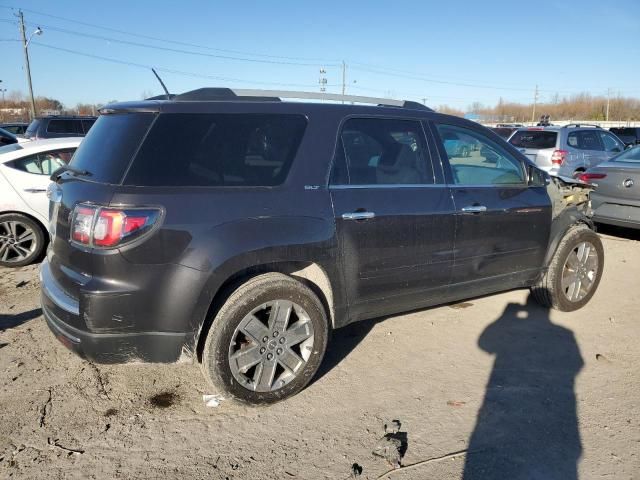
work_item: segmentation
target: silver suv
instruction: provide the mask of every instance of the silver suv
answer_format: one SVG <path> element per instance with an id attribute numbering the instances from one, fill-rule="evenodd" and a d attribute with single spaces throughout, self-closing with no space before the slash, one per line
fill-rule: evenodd
<path id="1" fill-rule="evenodd" d="M 625 149 L 625 144 L 613 134 L 595 125 L 574 124 L 564 126 L 528 127 L 519 129 L 514 132 L 508 141 L 533 161 L 542 169 L 554 175 L 574 176 L 616 155 Z"/>

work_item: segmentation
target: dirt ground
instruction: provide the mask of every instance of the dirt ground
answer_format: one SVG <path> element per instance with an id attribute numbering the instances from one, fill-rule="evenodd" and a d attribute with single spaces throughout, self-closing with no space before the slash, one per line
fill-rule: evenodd
<path id="1" fill-rule="evenodd" d="M 585 309 L 572 313 L 549 312 L 527 302 L 528 292 L 521 290 L 354 325 L 334 333 L 323 368 L 309 387 L 294 398 L 266 408 L 249 408 L 224 401 L 216 408 L 205 407 L 201 395 L 210 393 L 196 365 L 93 365 L 74 356 L 50 334 L 39 310 L 37 267 L 0 271 L 0 478 L 57 478 L 330 479 L 364 478 L 425 479 L 492 478 L 640 479 L 640 245 L 638 233 L 614 229 L 604 236 L 606 262 L 603 280 L 595 297 Z M 388 461 L 372 454 L 395 439 L 401 444 L 403 468 L 391 471 Z M 400 420 L 399 432 L 386 441 L 381 440 L 392 420 Z"/>

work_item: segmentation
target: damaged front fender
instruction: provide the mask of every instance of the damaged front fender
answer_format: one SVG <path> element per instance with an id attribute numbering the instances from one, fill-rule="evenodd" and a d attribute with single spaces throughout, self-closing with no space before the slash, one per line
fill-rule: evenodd
<path id="1" fill-rule="evenodd" d="M 547 185 L 547 191 L 552 202 L 552 222 L 550 232 L 550 238 L 544 265 L 548 266 L 561 240 L 572 226 L 579 224 L 584 224 L 594 229 L 592 218 L 593 214 L 589 196 L 594 187 L 574 178 L 558 176 L 551 176 Z"/>

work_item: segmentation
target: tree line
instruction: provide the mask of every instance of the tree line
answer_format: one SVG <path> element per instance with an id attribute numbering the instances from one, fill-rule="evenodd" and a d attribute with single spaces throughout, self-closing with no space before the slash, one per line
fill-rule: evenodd
<path id="1" fill-rule="evenodd" d="M 580 120 L 603 121 L 607 119 L 607 96 L 595 96 L 588 93 L 581 93 L 570 96 L 561 97 L 556 94 L 549 101 L 537 103 L 535 107 L 535 121 L 541 115 L 549 115 L 552 120 Z M 532 121 L 533 103 L 526 104 L 506 101 L 501 98 L 495 106 L 489 106 L 476 102 L 468 106 L 466 111 L 450 107 L 446 105 L 441 105 L 436 109 L 440 112 L 458 116 L 463 116 L 467 113 L 477 114 L 482 120 L 500 122 L 515 122 Z M 609 97 L 609 120 L 623 122 L 640 120 L 640 99 L 618 95 Z"/>
<path id="2" fill-rule="evenodd" d="M 580 120 L 603 121 L 607 119 L 607 103 L 609 103 L 609 121 L 640 121 L 640 98 L 617 95 L 609 98 L 605 96 L 595 96 L 585 92 L 569 96 L 553 95 L 550 101 L 537 103 L 535 107 L 535 121 L 541 115 L 549 115 L 552 120 Z M 488 106 L 476 101 L 467 107 L 466 111 L 446 105 L 440 105 L 435 109 L 440 112 L 461 117 L 469 113 L 477 115 L 480 120 L 498 122 L 517 122 L 532 121 L 533 103 L 528 104 L 506 101 L 501 97 L 496 106 Z M 35 100 L 37 112 L 57 112 L 61 114 L 84 115 L 96 115 L 102 104 L 77 103 L 74 107 L 66 107 L 59 100 L 39 95 Z M 0 111 L 0 121 L 29 121 L 30 102 L 22 92 L 14 91 L 6 95 Z M 141 98 L 152 96 L 152 92 L 143 92 Z M 10 112 L 6 109 L 15 109 L 15 112 Z"/>

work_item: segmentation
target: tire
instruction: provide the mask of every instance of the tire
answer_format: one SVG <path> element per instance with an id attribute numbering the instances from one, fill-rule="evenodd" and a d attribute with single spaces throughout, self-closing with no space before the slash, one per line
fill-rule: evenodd
<path id="1" fill-rule="evenodd" d="M 313 377 L 320 365 L 326 349 L 329 330 L 326 312 L 320 300 L 308 287 L 286 275 L 276 272 L 259 275 L 249 280 L 233 291 L 216 315 L 208 333 L 204 346 L 201 365 L 204 375 L 221 394 L 243 403 L 254 405 L 273 403 L 291 397 L 303 389 Z M 274 312 L 282 312 L 281 319 L 291 312 L 285 323 L 287 327 L 283 330 L 272 323 Z M 308 334 L 310 330 L 312 335 L 301 343 L 288 345 Z M 245 370 L 239 365 L 250 365 L 249 356 L 253 362 L 259 357 L 259 362 Z M 271 386 L 266 390 L 269 378 L 273 378 Z M 295 368 L 284 368 L 287 364 Z"/>
<path id="2" fill-rule="evenodd" d="M 545 274 L 536 285 L 531 288 L 533 298 L 540 304 L 546 307 L 566 312 L 573 311 L 581 308 L 588 303 L 597 289 L 601 279 L 604 265 L 604 250 L 599 236 L 586 225 L 575 225 L 568 230 L 558 246 Z M 582 256 L 587 259 L 582 269 L 574 268 L 576 257 L 581 263 L 580 250 L 582 244 L 587 244 L 592 247 L 588 250 L 582 250 Z M 576 287 L 575 283 L 569 284 L 570 278 L 582 278 Z M 589 281 L 588 288 L 582 286 Z M 572 276 L 575 271 L 579 272 L 576 276 Z M 563 273 L 565 282 L 563 287 Z M 595 258 L 595 265 L 592 263 Z"/>
<path id="3" fill-rule="evenodd" d="M 19 214 L 5 214 L 0 216 L 0 266 L 9 267 L 20 267 L 25 266 L 40 260 L 44 251 L 47 241 L 47 237 L 44 230 L 38 222 L 26 216 Z"/>

